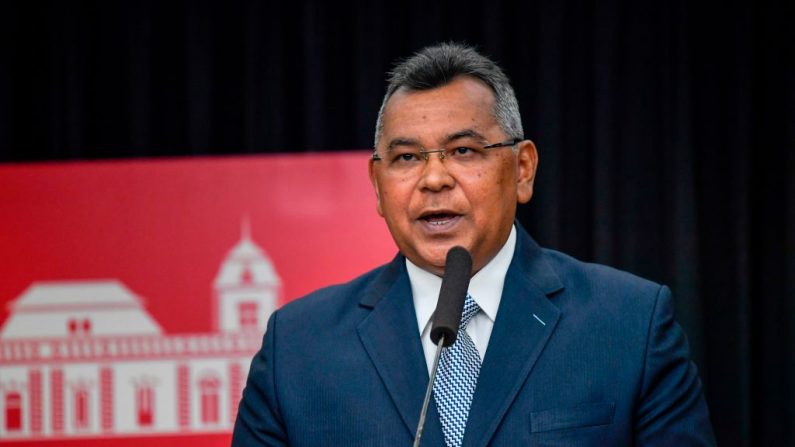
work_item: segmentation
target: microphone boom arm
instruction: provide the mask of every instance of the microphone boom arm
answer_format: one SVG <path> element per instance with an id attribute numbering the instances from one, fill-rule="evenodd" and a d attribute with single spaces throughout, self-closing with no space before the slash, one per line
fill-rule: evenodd
<path id="1" fill-rule="evenodd" d="M 441 335 L 438 341 L 435 354 L 428 385 L 425 394 L 414 441 L 413 447 L 420 447 L 420 444 L 427 412 L 435 378 L 441 353 L 445 339 L 444 335 Z"/>

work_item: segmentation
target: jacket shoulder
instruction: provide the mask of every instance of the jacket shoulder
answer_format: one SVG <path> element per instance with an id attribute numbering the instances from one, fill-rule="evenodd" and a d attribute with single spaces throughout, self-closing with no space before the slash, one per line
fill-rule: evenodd
<path id="1" fill-rule="evenodd" d="M 350 315 L 354 309 L 360 308 L 359 303 L 363 296 L 372 292 L 373 285 L 382 281 L 390 269 L 394 269 L 395 264 L 400 261 L 396 260 L 375 268 L 345 283 L 332 285 L 321 288 L 285 304 L 275 312 L 279 317 L 280 323 L 285 323 L 299 319 L 301 324 L 329 324 L 329 322 L 340 322 L 346 315 Z"/>
<path id="2" fill-rule="evenodd" d="M 564 294 L 575 297 L 576 301 L 591 300 L 597 300 L 599 305 L 606 306 L 630 306 L 653 307 L 659 294 L 665 287 L 658 283 L 640 277 L 634 274 L 601 264 L 585 262 L 557 251 L 549 249 L 542 249 L 544 258 L 558 275 L 565 287 Z"/>

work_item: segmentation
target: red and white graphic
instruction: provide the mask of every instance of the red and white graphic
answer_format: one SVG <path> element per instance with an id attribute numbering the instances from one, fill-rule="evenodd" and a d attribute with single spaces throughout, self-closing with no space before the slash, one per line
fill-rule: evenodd
<path id="1" fill-rule="evenodd" d="M 376 215 L 363 154 L 301 156 L 0 166 L 0 212 L 8 218 L 0 223 L 0 299 L 6 303 L 0 335 L 0 444 L 30 445 L 38 441 L 59 440 L 59 445 L 136 445 L 135 438 L 147 436 L 147 445 L 227 445 L 252 356 L 259 348 L 269 315 L 282 303 L 322 286 L 346 280 L 389 259 L 395 250 L 382 221 Z"/>
<path id="2" fill-rule="evenodd" d="M 216 329 L 211 333 L 168 335 L 144 307 L 144 300 L 118 280 L 68 281 L 36 281 L 18 298 L 10 304 L 11 314 L 0 331 L 0 379 L 7 389 L 4 420 L 0 432 L 2 439 L 75 435 L 175 432 L 230 429 L 248 363 L 259 346 L 267 317 L 276 307 L 280 291 L 280 280 L 270 260 L 250 237 L 246 224 L 242 237 L 221 265 L 213 287 L 216 310 Z M 49 386 L 42 390 L 42 377 L 50 377 Z M 51 398 L 42 400 L 42 391 Z"/>

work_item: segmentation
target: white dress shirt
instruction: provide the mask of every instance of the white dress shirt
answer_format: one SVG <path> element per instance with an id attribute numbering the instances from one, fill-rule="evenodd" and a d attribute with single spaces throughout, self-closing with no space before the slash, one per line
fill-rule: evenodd
<path id="1" fill-rule="evenodd" d="M 507 271 L 513 256 L 516 242 L 516 229 L 513 225 L 507 241 L 494 258 L 476 274 L 471 279 L 468 291 L 481 310 L 472 318 L 467 326 L 466 331 L 476 347 L 482 361 L 485 355 L 490 337 L 497 314 Z M 429 373 L 432 367 L 436 348 L 429 337 L 432 324 L 431 318 L 437 304 L 442 278 L 424 270 L 414 264 L 406 258 L 406 266 L 411 286 L 416 316 L 426 362 Z"/>

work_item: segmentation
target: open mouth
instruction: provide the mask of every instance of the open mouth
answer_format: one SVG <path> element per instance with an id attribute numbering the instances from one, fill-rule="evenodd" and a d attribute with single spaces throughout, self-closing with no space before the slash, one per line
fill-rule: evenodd
<path id="1" fill-rule="evenodd" d="M 448 212 L 431 212 L 433 213 L 428 213 L 421 216 L 420 219 L 425 222 L 432 226 L 443 226 L 451 223 L 461 216 L 460 215 Z"/>

